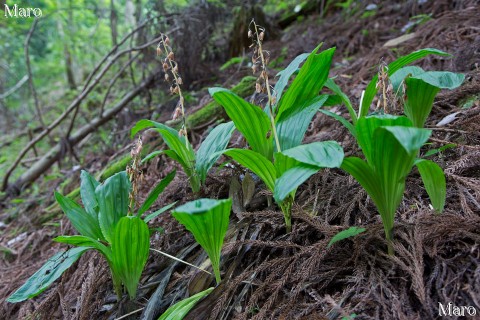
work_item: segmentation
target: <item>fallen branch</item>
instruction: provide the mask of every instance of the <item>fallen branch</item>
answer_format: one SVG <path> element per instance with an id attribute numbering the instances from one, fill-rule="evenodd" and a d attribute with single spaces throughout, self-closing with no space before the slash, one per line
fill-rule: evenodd
<path id="1" fill-rule="evenodd" d="M 87 136 L 99 127 L 111 119 L 117 114 L 132 100 L 153 82 L 155 73 L 154 72 L 151 76 L 124 96 L 115 106 L 105 111 L 102 115 L 91 120 L 91 122 L 77 130 L 69 139 L 68 143 L 73 146 L 83 140 Z M 58 160 L 61 154 L 62 143 L 60 142 L 56 145 L 36 163 L 19 177 L 13 184 L 4 186 L 7 194 L 17 194 L 25 187 L 30 184 L 42 174 L 54 163 Z"/>

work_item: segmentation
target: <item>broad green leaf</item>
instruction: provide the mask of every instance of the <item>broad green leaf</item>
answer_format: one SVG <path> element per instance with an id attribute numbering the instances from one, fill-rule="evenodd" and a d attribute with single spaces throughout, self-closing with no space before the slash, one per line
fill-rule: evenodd
<path id="1" fill-rule="evenodd" d="M 329 247 L 334 244 L 340 241 L 357 235 L 366 231 L 366 230 L 367 229 L 354 226 L 353 226 L 336 234 L 330 241 L 327 247 Z"/>
<path id="2" fill-rule="evenodd" d="M 190 144 L 191 143 L 187 143 L 183 136 L 179 136 L 178 132 L 172 133 L 172 131 L 167 129 L 156 129 L 160 134 L 170 149 L 176 153 L 178 159 L 174 159 L 181 164 L 184 170 L 190 177 L 193 173 L 195 162 L 195 154 Z"/>
<path id="3" fill-rule="evenodd" d="M 385 211 L 385 200 L 381 183 L 380 179 L 374 170 L 363 160 L 357 157 L 346 157 L 342 163 L 341 168 L 346 171 L 354 177 L 357 181 L 365 190 L 372 199 L 376 206 L 379 211 Z"/>
<path id="4" fill-rule="evenodd" d="M 159 215 L 167 211 L 173 207 L 177 202 L 178 201 L 176 201 L 172 203 L 163 207 L 160 209 L 148 215 L 144 218 L 144 221 L 147 223 Z"/>
<path id="5" fill-rule="evenodd" d="M 273 134 L 271 134 L 271 124 L 268 115 L 258 107 L 251 104 L 230 91 L 222 88 L 210 88 L 209 93 L 217 102 L 223 106 L 227 114 L 234 123 L 236 128 L 240 131 L 245 138 L 252 149 L 252 150 L 261 154 L 268 159 L 272 159 L 273 153 L 273 144 L 272 142 Z"/>
<path id="6" fill-rule="evenodd" d="M 328 78 L 325 83 L 325 86 L 334 92 L 341 100 L 345 105 L 346 106 L 354 125 L 357 121 L 357 115 L 353 107 L 349 98 L 334 81 L 332 78 Z"/>
<path id="7" fill-rule="evenodd" d="M 412 53 L 402 57 L 393 62 L 388 65 L 388 76 L 390 76 L 398 70 L 403 67 L 413 62 L 431 54 L 434 54 L 442 56 L 449 56 L 451 55 L 440 50 L 429 48 L 421 49 Z M 365 117 L 368 113 L 371 104 L 378 90 L 376 86 L 378 79 L 378 74 L 373 77 L 373 78 L 369 83 L 366 89 L 362 100 L 358 117 L 359 118 Z"/>
<path id="8" fill-rule="evenodd" d="M 228 228 L 230 214 L 232 203 L 231 199 L 222 200 L 206 199 L 200 199 L 185 204 L 177 208 L 172 215 L 192 233 L 197 241 L 207 253 L 211 261 L 216 278 L 217 284 L 221 281 L 220 276 L 220 269 L 219 271 L 221 250 L 226 232 Z"/>
<path id="9" fill-rule="evenodd" d="M 76 262 L 84 252 L 91 248 L 85 247 L 81 247 L 77 248 L 73 248 L 66 251 L 56 253 L 18 289 L 6 299 L 7 302 L 14 303 L 20 302 L 34 297 L 42 293 L 51 284 L 63 274 L 63 272 Z"/>
<path id="10" fill-rule="evenodd" d="M 104 239 L 98 222 L 96 218 L 87 212 L 76 203 L 72 200 L 64 196 L 57 192 L 54 193 L 55 198 L 75 229 L 82 235 L 96 239 Z"/>
<path id="11" fill-rule="evenodd" d="M 294 108 L 298 105 L 310 100 L 317 96 L 327 80 L 335 48 L 328 49 L 318 54 L 317 53 L 321 45 L 313 50 L 301 68 L 298 74 L 286 92 L 278 103 L 277 115 L 277 119 L 280 119 L 280 116 L 290 108 Z"/>
<path id="12" fill-rule="evenodd" d="M 115 229 L 111 245 L 112 257 L 112 264 L 114 267 L 114 271 L 118 277 L 123 283 L 127 289 L 131 300 L 136 297 L 136 293 L 142 272 L 149 256 L 150 242 L 150 234 L 147 224 L 140 218 L 132 216 L 127 216 L 120 219 Z"/>
<path id="13" fill-rule="evenodd" d="M 420 173 L 423 182 L 430 199 L 435 210 L 439 213 L 443 211 L 445 203 L 446 195 L 446 180 L 442 168 L 432 161 L 423 159 L 420 159 L 415 163 Z"/>
<path id="14" fill-rule="evenodd" d="M 202 184 L 204 183 L 208 172 L 218 159 L 220 155 L 216 153 L 223 150 L 227 147 L 235 127 L 233 122 L 227 122 L 229 123 L 220 124 L 214 128 L 202 143 L 197 152 L 196 161 L 196 170 Z"/>
<path id="15" fill-rule="evenodd" d="M 389 115 L 378 115 L 376 116 L 360 117 L 355 127 L 356 135 L 358 144 L 362 150 L 368 162 L 371 163 L 372 161 L 374 134 L 377 128 L 384 126 L 412 126 L 411 122 L 408 118 L 404 117 L 395 116 Z"/>
<path id="16" fill-rule="evenodd" d="M 388 131 L 393 134 L 396 139 L 405 150 L 407 152 L 410 154 L 416 154 L 419 150 L 425 143 L 431 135 L 431 130 L 424 129 L 420 128 L 415 128 L 400 126 L 386 126 L 376 130 L 382 129 Z M 391 146 L 386 146 L 384 147 L 388 148 Z M 376 132 L 374 136 L 377 136 Z M 395 149 L 391 150 L 394 151 Z"/>
<path id="17" fill-rule="evenodd" d="M 81 196 L 83 205 L 86 212 L 90 214 L 96 220 L 98 220 L 98 204 L 95 193 L 95 190 L 99 183 L 96 179 L 87 172 L 82 169 L 80 177 L 81 178 L 80 191 Z"/>
<path id="18" fill-rule="evenodd" d="M 322 106 L 328 98 L 327 94 L 312 98 L 314 99 L 303 104 L 297 104 L 283 113 L 276 119 L 276 127 L 281 149 L 282 150 L 286 150 L 300 145 L 304 137 L 306 131 L 313 117 Z"/>
<path id="19" fill-rule="evenodd" d="M 448 72 L 449 71 L 429 71 L 414 76 L 414 78 L 422 80 L 431 85 L 441 89 L 454 89 L 459 87 L 463 82 L 465 78 L 464 74 Z"/>
<path id="20" fill-rule="evenodd" d="M 157 156 L 164 154 L 164 150 L 157 150 L 150 153 L 142 159 L 141 163 L 145 163 Z"/>
<path id="21" fill-rule="evenodd" d="M 419 150 L 422 145 L 428 138 L 431 132 L 427 130 L 415 128 L 399 126 L 386 126 L 377 128 L 374 135 L 372 161 L 370 164 L 374 169 L 379 179 L 384 199 L 383 207 L 378 208 L 384 224 L 387 235 L 392 231 L 395 213 L 402 199 L 405 188 L 405 181 L 406 177 L 411 170 Z"/>
<path id="22" fill-rule="evenodd" d="M 77 235 L 73 236 L 59 236 L 53 239 L 53 241 L 73 245 L 79 247 L 88 247 L 93 248 L 97 250 L 104 255 L 107 261 L 111 261 L 111 252 L 110 247 L 106 246 L 99 241 L 85 236 L 80 236 Z"/>
<path id="23" fill-rule="evenodd" d="M 311 176 L 320 170 L 319 167 L 301 163 L 288 170 L 284 173 L 275 181 L 274 192 L 274 198 L 277 203 L 281 203 L 287 196 L 293 192 L 304 182 Z"/>
<path id="24" fill-rule="evenodd" d="M 298 146 L 294 148 L 283 151 L 282 153 L 287 156 L 295 159 L 300 162 L 310 165 L 323 168 L 332 168 L 339 167 L 342 163 L 344 155 L 342 147 L 335 141 L 326 141 L 324 142 L 316 142 Z"/>
<path id="25" fill-rule="evenodd" d="M 293 158 L 287 156 L 280 152 L 276 152 L 274 155 L 274 166 L 276 170 L 276 177 L 280 177 L 282 175 L 287 171 L 292 168 L 300 164 L 300 162 Z"/>
<path id="26" fill-rule="evenodd" d="M 318 111 L 335 119 L 345 126 L 351 134 L 355 137 L 356 137 L 356 132 L 355 128 L 351 123 L 341 116 L 334 113 L 328 110 L 320 109 Z"/>
<path id="27" fill-rule="evenodd" d="M 405 79 L 407 89 L 406 92 L 406 99 L 404 105 L 404 110 L 405 114 L 412 122 L 415 127 L 423 128 L 427 118 L 431 111 L 435 97 L 440 89 L 425 82 L 419 79 L 410 77 Z"/>
<path id="28" fill-rule="evenodd" d="M 105 239 L 109 242 L 111 242 L 112 237 L 116 223 L 120 220 L 120 218 L 127 215 L 129 203 L 129 193 L 131 188 L 131 184 L 125 171 L 122 171 L 109 178 L 103 183 L 97 186 L 95 192 L 99 205 L 99 213 L 98 218 L 100 227 Z"/>
<path id="29" fill-rule="evenodd" d="M 139 217 L 150 208 L 152 204 L 156 201 L 158 197 L 173 179 L 175 177 L 176 171 L 177 170 L 172 170 L 166 177 L 160 181 L 157 185 L 150 193 L 143 204 L 140 208 L 137 214 L 138 218 Z"/>
<path id="30" fill-rule="evenodd" d="M 150 120 L 143 119 L 143 120 L 138 121 L 135 125 L 131 130 L 131 138 L 132 138 L 140 131 L 145 129 L 152 128 L 160 129 L 169 131 L 170 133 L 174 135 L 178 135 L 178 131 L 163 124 Z M 181 136 L 179 138 L 184 145 L 185 143 L 185 137 Z"/>
<path id="31" fill-rule="evenodd" d="M 290 63 L 286 68 L 278 73 L 275 77 L 280 77 L 275 85 L 274 90 L 276 94 L 275 99 L 276 97 L 276 102 L 275 106 L 277 106 L 279 101 L 280 101 L 284 90 L 287 85 L 290 78 L 298 69 L 301 63 L 305 61 L 310 54 L 308 53 L 304 53 L 299 55 L 292 61 Z"/>
<path id="32" fill-rule="evenodd" d="M 247 168 L 259 176 L 268 188 L 273 192 L 276 176 L 276 170 L 273 164 L 266 158 L 262 155 L 254 151 L 246 149 L 228 149 L 223 153 L 230 157 L 241 165 Z"/>
<path id="33" fill-rule="evenodd" d="M 214 288 L 209 288 L 183 300 L 182 300 L 171 306 L 157 319 L 159 320 L 182 320 L 188 313 L 201 299 L 209 294 Z"/>
<path id="34" fill-rule="evenodd" d="M 389 77 L 389 79 L 392 85 L 394 94 L 398 96 L 399 95 L 401 96 L 403 93 L 401 89 L 401 86 L 407 76 L 415 77 L 417 75 L 425 72 L 423 69 L 417 66 L 407 66 L 402 68 L 401 68 L 394 73 Z"/>

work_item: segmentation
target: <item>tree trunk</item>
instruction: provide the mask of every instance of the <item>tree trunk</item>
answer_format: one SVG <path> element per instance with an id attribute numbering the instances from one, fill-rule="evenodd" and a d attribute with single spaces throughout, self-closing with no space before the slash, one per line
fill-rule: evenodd
<path id="1" fill-rule="evenodd" d="M 111 29 L 112 45 L 113 46 L 117 45 L 117 37 L 118 33 L 117 28 L 117 14 L 115 9 L 114 0 L 111 0 L 110 5 L 110 25 Z"/>

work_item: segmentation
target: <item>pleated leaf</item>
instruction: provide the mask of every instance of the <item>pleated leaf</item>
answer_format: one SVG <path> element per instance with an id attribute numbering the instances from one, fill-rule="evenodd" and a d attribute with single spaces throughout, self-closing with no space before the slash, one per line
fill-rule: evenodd
<path id="1" fill-rule="evenodd" d="M 260 108 L 249 103 L 229 90 L 221 88 L 210 88 L 209 93 L 217 102 L 223 106 L 227 114 L 234 123 L 236 128 L 240 131 L 245 138 L 252 149 L 254 151 L 259 153 L 268 159 L 272 159 L 273 155 L 273 147 L 270 121 L 268 115 L 262 110 Z"/>
<path id="2" fill-rule="evenodd" d="M 449 89 L 451 90 L 459 87 L 463 82 L 465 78 L 465 74 L 456 73 L 445 71 L 430 71 L 421 73 L 414 76 L 414 78 L 422 80 L 426 82 L 431 85 L 441 89 Z"/>
<path id="3" fill-rule="evenodd" d="M 439 213 L 443 211 L 445 203 L 446 195 L 446 180 L 442 168 L 432 161 L 423 159 L 420 159 L 415 163 L 420 173 L 423 182 L 432 204 L 435 210 Z"/>
<path id="4" fill-rule="evenodd" d="M 157 320 L 182 320 L 188 313 L 199 301 L 210 293 L 214 288 L 209 288 L 196 294 L 190 297 L 180 301 L 173 305 L 168 308 Z"/>
<path id="5" fill-rule="evenodd" d="M 292 61 L 290 63 L 285 69 L 280 72 L 275 76 L 279 78 L 274 88 L 274 92 L 276 92 L 276 102 L 275 107 L 281 99 L 284 90 L 287 85 L 290 78 L 295 72 L 297 72 L 300 65 L 302 63 L 307 59 L 310 54 L 308 53 L 304 53 L 299 55 Z"/>
<path id="6" fill-rule="evenodd" d="M 254 151 L 246 149 L 227 149 L 224 154 L 230 157 L 241 165 L 247 168 L 260 177 L 267 187 L 272 191 L 274 190 L 274 186 L 276 177 L 276 170 L 273 164 L 266 158 L 262 155 Z"/>
<path id="7" fill-rule="evenodd" d="M 14 303 L 20 302 L 35 297 L 41 293 L 65 272 L 64 271 L 76 262 L 84 252 L 91 248 L 85 247 L 80 247 L 78 248 L 73 248 L 66 251 L 56 253 L 18 289 L 6 299 L 7 302 Z"/>
<path id="8" fill-rule="evenodd" d="M 449 56 L 449 54 L 440 50 L 429 48 L 421 49 L 405 56 L 401 57 L 388 65 L 388 76 L 390 76 L 398 70 L 403 67 L 409 64 L 426 56 L 433 54 L 441 56 Z M 359 112 L 358 118 L 365 117 L 368 113 L 371 104 L 378 90 L 376 86 L 378 79 L 378 74 L 373 77 L 373 78 L 369 83 L 365 91 L 361 104 Z"/>
<path id="9" fill-rule="evenodd" d="M 92 215 L 79 206 L 79 205 L 69 198 L 64 196 L 57 192 L 55 192 L 54 195 L 56 200 L 70 221 L 73 227 L 82 235 L 95 239 L 105 239 L 100 228 L 99 223 L 95 216 Z"/>
<path id="10" fill-rule="evenodd" d="M 406 78 L 405 81 L 407 87 L 406 98 L 404 105 L 404 111 L 406 116 L 412 121 L 413 125 L 419 128 L 423 127 L 432 108 L 435 97 L 440 89 L 420 79 L 414 78 Z"/>
<path id="11" fill-rule="evenodd" d="M 86 171 L 82 170 L 80 177 L 81 178 L 80 191 L 81 196 L 83 205 L 85 210 L 88 213 L 98 221 L 98 202 L 96 198 L 95 191 L 96 187 L 100 184 L 97 180 Z"/>
<path id="12" fill-rule="evenodd" d="M 283 154 L 305 164 L 323 168 L 332 168 L 339 167 L 342 163 L 344 155 L 342 147 L 335 141 L 327 141 L 323 142 L 317 142 L 301 145 L 294 148 L 283 151 Z"/>
<path id="13" fill-rule="evenodd" d="M 178 135 L 178 131 L 163 124 L 150 120 L 143 119 L 143 120 L 138 121 L 135 125 L 131 130 L 131 138 L 132 138 L 140 131 L 145 129 L 152 128 L 160 129 L 169 131 L 170 133 L 174 135 Z M 184 145 L 185 143 L 185 138 L 186 137 L 183 136 L 179 137 L 179 138 Z"/>
<path id="14" fill-rule="evenodd" d="M 389 79 L 392 85 L 394 94 L 398 95 L 396 96 L 401 96 L 403 93 L 401 87 L 402 84 L 407 76 L 414 77 L 417 75 L 425 72 L 423 69 L 417 66 L 407 66 L 401 68 L 394 73 L 389 77 Z"/>
<path id="15" fill-rule="evenodd" d="M 235 127 L 233 122 L 227 122 L 229 123 L 220 124 L 215 127 L 209 134 L 202 143 L 197 152 L 196 159 L 196 170 L 199 176 L 201 183 L 205 183 L 205 180 L 208 172 L 218 159 L 221 155 L 217 152 L 224 150 L 227 146 L 229 142 Z"/>
<path id="16" fill-rule="evenodd" d="M 129 197 L 129 193 L 131 188 L 131 184 L 125 171 L 122 171 L 109 178 L 103 183 L 97 186 L 95 192 L 99 206 L 99 224 L 104 238 L 109 242 L 111 242 L 115 226 L 118 221 L 128 213 Z"/>
<path id="17" fill-rule="evenodd" d="M 301 68 L 298 74 L 286 92 L 278 103 L 277 116 L 277 120 L 285 112 L 289 109 L 295 107 L 299 104 L 302 105 L 305 101 L 309 101 L 318 95 L 327 80 L 335 48 L 328 49 L 318 54 L 317 53 L 321 45 L 313 50 Z"/>
<path id="18" fill-rule="evenodd" d="M 384 212 L 385 210 L 385 200 L 384 193 L 382 188 L 380 179 L 376 172 L 369 166 L 367 162 L 357 157 L 346 157 L 342 163 L 341 168 L 346 171 L 356 179 L 357 181 L 365 190 L 372 199 L 376 206 L 379 211 Z"/>
<path id="19" fill-rule="evenodd" d="M 312 100 L 302 104 L 298 104 L 289 109 L 277 117 L 276 124 L 277 134 L 278 134 L 281 150 L 286 150 L 300 145 L 304 137 L 306 131 L 313 117 L 328 99 L 328 95 L 322 95 L 313 98 Z"/>
<path id="20" fill-rule="evenodd" d="M 197 241 L 207 253 L 211 261 L 216 278 L 217 284 L 221 281 L 220 276 L 220 260 L 221 250 L 226 232 L 228 228 L 230 214 L 232 203 L 231 199 L 222 200 L 206 199 L 200 199 L 184 204 L 178 208 L 171 214 L 192 233 Z"/>
<path id="21" fill-rule="evenodd" d="M 172 170 L 166 177 L 160 181 L 154 189 L 150 192 L 145 201 L 138 211 L 137 216 L 140 216 L 139 217 L 148 210 L 151 206 L 157 199 L 158 197 L 174 178 L 176 173 L 176 170 Z"/>
<path id="22" fill-rule="evenodd" d="M 292 193 L 294 194 L 297 188 L 311 176 L 320 170 L 320 167 L 300 163 L 283 173 L 275 182 L 274 191 L 274 197 L 276 202 L 280 204 L 288 195 Z"/>
<path id="23" fill-rule="evenodd" d="M 193 173 L 195 161 L 195 154 L 190 144 L 185 142 L 184 137 L 179 135 L 178 132 L 173 133 L 171 130 L 163 129 L 156 129 L 160 134 L 170 149 L 175 152 L 178 158 L 174 159 L 181 164 L 185 172 L 189 175 Z"/>
<path id="24" fill-rule="evenodd" d="M 112 255 L 112 264 L 115 272 L 118 277 L 124 284 L 131 299 L 135 299 L 137 289 L 141 275 L 149 255 L 150 243 L 149 239 L 150 235 L 147 224 L 140 218 L 131 216 L 127 216 L 120 219 L 115 228 L 111 245 Z"/>
<path id="25" fill-rule="evenodd" d="M 53 241 L 67 244 L 72 245 L 79 247 L 88 247 L 93 248 L 97 250 L 104 255 L 107 261 L 111 261 L 112 256 L 111 255 L 111 249 L 97 240 L 84 236 L 74 235 L 76 236 L 59 236 L 53 239 Z"/>
<path id="26" fill-rule="evenodd" d="M 384 126 L 412 126 L 411 122 L 408 118 L 389 115 L 383 115 L 379 116 L 371 116 L 360 118 L 359 119 L 355 127 L 356 135 L 358 144 L 362 150 L 365 157 L 370 164 L 372 161 L 373 148 L 374 138 L 374 134 L 377 128 Z"/>

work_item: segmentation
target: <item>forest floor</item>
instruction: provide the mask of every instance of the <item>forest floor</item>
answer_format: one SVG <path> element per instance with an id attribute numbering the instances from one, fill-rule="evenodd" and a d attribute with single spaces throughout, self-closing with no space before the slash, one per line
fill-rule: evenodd
<path id="1" fill-rule="evenodd" d="M 315 14 L 293 24 L 276 40 L 264 43 L 274 59 L 286 47 L 284 66 L 300 53 L 310 51 L 324 40 L 323 48 L 338 47 L 331 74 L 356 106 L 361 94 L 382 60 L 389 62 L 401 55 L 423 48 L 435 48 L 451 53 L 451 58 L 431 56 L 417 63 L 426 70 L 442 70 L 465 73 L 467 79 L 459 89 L 439 93 L 426 126 L 433 130 L 430 147 L 437 148 L 450 143 L 457 145 L 431 157 L 444 169 L 447 179 L 447 200 L 444 212 L 437 216 L 431 208 L 418 172 L 414 171 L 407 179 L 406 191 L 395 221 L 395 256 L 387 256 L 382 223 L 374 205 L 360 185 L 340 169 L 322 170 L 299 188 L 293 212 L 293 231 L 285 235 L 282 212 L 267 205 L 267 193 L 258 182 L 256 196 L 246 211 L 232 214 L 222 258 L 223 282 L 189 314 L 186 319 L 340 319 L 355 314 L 357 319 L 433 319 L 438 317 L 439 303 L 474 307 L 480 312 L 480 54 L 479 5 L 477 1 L 425 1 L 409 1 L 381 7 L 374 16 L 361 18 L 360 13 L 338 11 L 323 18 Z M 50 257 L 64 247 L 51 241 L 54 236 L 73 232 L 68 220 L 49 206 L 53 203 L 52 185 L 46 183 L 40 189 L 49 191 L 42 197 L 30 198 L 15 206 L 15 219 L 10 206 L 0 217 L 4 224 L 0 228 L 0 319 L 113 319 L 136 310 L 128 319 L 154 319 L 173 302 L 211 286 L 213 279 L 204 273 L 176 262 L 156 253 L 152 253 L 143 274 L 137 300 L 131 302 L 126 298 L 116 303 L 107 266 L 100 254 L 88 252 L 54 284 L 38 297 L 18 304 L 5 303 L 5 299 Z M 165 231 L 152 237 L 152 247 L 200 266 L 207 258 L 190 234 L 169 215 L 165 214 L 153 221 Z M 348 155 L 358 152 L 354 140 L 342 125 L 319 113 L 307 131 L 306 141 L 337 140 Z M 231 181 L 242 173 L 240 168 L 222 167 L 209 177 L 201 197 L 228 198 Z M 185 176 L 179 169 L 176 178 L 156 203 L 157 207 L 175 201 L 183 202 L 193 199 Z M 139 193 L 145 198 L 151 187 L 175 165 L 162 157 L 145 167 L 146 181 Z M 431 19 L 422 24 L 412 26 L 412 38 L 393 47 L 384 47 L 385 42 L 405 34 L 400 30 L 410 21 L 408 17 L 431 14 Z M 327 244 L 333 235 L 350 226 L 364 226 L 367 232 L 328 248 Z M 250 72 L 243 70 L 221 77 L 239 80 Z M 436 125 L 452 113 L 456 117 L 446 125 Z M 345 107 L 334 107 L 333 111 L 348 118 Z M 207 131 L 203 128 L 194 132 L 199 138 Z M 76 179 L 71 188 L 79 186 Z"/>

